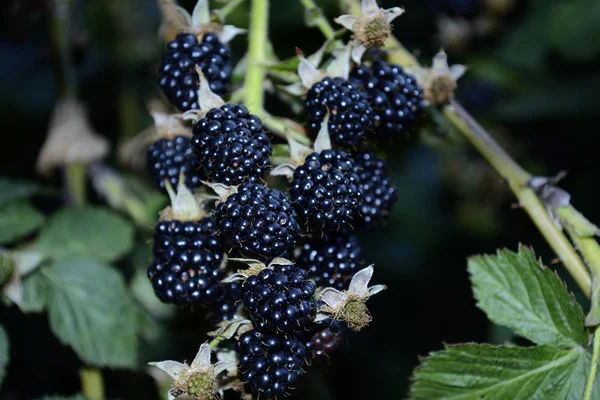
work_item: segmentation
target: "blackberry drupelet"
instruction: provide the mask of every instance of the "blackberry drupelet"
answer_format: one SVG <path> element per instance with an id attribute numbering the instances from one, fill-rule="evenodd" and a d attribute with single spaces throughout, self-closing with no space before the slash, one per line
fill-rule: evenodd
<path id="1" fill-rule="evenodd" d="M 230 244 L 241 252 L 244 256 L 257 259 L 268 263 L 276 257 L 282 257 L 294 251 L 300 231 L 299 225 L 296 220 L 296 214 L 289 199 L 281 192 L 258 184 L 244 183 L 238 187 L 238 191 L 217 205 L 215 212 L 220 233 L 226 237 Z"/>
<path id="2" fill-rule="evenodd" d="M 362 228 L 369 229 L 377 226 L 386 221 L 388 215 L 397 199 L 396 190 L 391 181 L 384 161 L 376 157 L 375 153 L 365 152 L 360 152 L 353 155 L 359 177 L 364 199 L 360 208 L 360 217 L 357 221 L 357 225 Z"/>
<path id="3" fill-rule="evenodd" d="M 347 233 L 339 233 L 338 232 L 325 234 L 321 237 L 308 238 L 304 242 L 296 258 L 296 262 L 299 267 L 307 270 L 310 277 L 313 278 L 317 287 L 332 287 L 338 290 L 343 290 L 348 289 L 349 283 L 352 277 L 362 264 L 361 255 L 361 249 L 358 239 L 355 235 Z"/>
<path id="4" fill-rule="evenodd" d="M 318 233 L 349 228 L 355 217 L 357 217 L 363 196 L 358 175 L 355 171 L 355 163 L 345 152 L 338 150 L 325 150 L 320 153 L 313 153 L 306 157 L 304 164 L 295 169 L 292 182 L 289 191 L 292 198 L 296 211 L 305 222 L 307 231 Z"/>
<path id="5" fill-rule="evenodd" d="M 219 268 L 223 259 L 223 248 L 222 243 L 217 234 L 214 218 L 205 218 L 196 222 L 175 220 L 161 221 L 157 224 L 154 234 L 153 261 L 148 270 L 148 274 L 156 294 L 160 301 L 182 305 L 204 305 L 217 300 L 221 294 L 221 288 L 218 282 L 223 278 Z"/>
<path id="6" fill-rule="evenodd" d="M 235 318 L 238 309 L 241 303 L 241 294 L 242 286 L 241 282 L 222 283 L 223 293 L 215 305 L 213 313 L 213 320 L 215 325 L 221 322 L 231 320 Z"/>
<path id="7" fill-rule="evenodd" d="M 308 280 L 306 271 L 298 267 L 287 265 L 276 265 L 272 268 L 265 268 L 256 275 L 249 276 L 244 282 L 242 288 L 242 301 L 250 316 L 256 329 L 262 332 L 283 333 L 287 335 L 298 335 L 308 331 L 313 321 L 316 311 L 315 299 L 313 298 L 315 291 L 315 284 Z"/>
<path id="8" fill-rule="evenodd" d="M 308 120 L 310 130 L 317 134 L 325 117 L 329 111 L 329 118 L 328 127 L 331 140 L 334 146 L 344 148 L 353 148 L 360 144 L 373 127 L 373 111 L 368 99 L 367 93 L 357 84 L 342 78 L 333 78 L 327 77 L 312 86 L 307 94 L 305 102 L 305 110 Z"/>
<path id="9" fill-rule="evenodd" d="M 217 109 L 213 109 L 208 112 L 205 117 L 198 121 L 193 128 L 193 136 L 191 140 L 192 149 L 202 168 L 207 180 L 231 186 L 239 185 L 244 182 L 260 182 L 264 173 L 270 165 L 272 146 L 264 130 L 260 119 L 252 114 L 243 106 L 227 104 Z"/>
<path id="10" fill-rule="evenodd" d="M 241 380 L 246 383 L 251 392 L 260 397 L 273 397 L 284 396 L 290 388 L 305 372 L 301 369 L 306 363 L 307 353 L 305 345 L 300 341 L 294 338 L 284 338 L 261 333 L 256 330 L 251 330 L 242 335 L 236 345 L 239 362 L 239 371 L 241 375 Z"/>
<path id="11" fill-rule="evenodd" d="M 364 64 L 354 68 L 351 73 L 351 81 L 361 85 L 368 92 L 374 113 L 374 133 L 379 136 L 391 136 L 403 133 L 412 125 L 423 110 L 423 90 L 412 75 L 404 73 L 402 67 L 382 61 L 375 61 L 370 68 Z"/>
<path id="12" fill-rule="evenodd" d="M 306 349 L 311 355 L 313 359 L 324 360 L 329 359 L 330 355 L 339 349 L 344 343 L 347 326 L 341 321 L 329 319 L 314 325 L 312 333 L 306 343 Z"/>
<path id="13" fill-rule="evenodd" d="M 195 34 L 187 33 L 179 33 L 175 39 L 167 44 L 167 49 L 159 69 L 159 84 L 169 101 L 181 111 L 185 111 L 199 108 L 197 96 L 197 91 L 199 87 L 199 78 L 195 68 L 198 64 L 209 83 L 211 91 L 219 95 L 225 94 L 232 74 L 231 57 L 230 49 L 220 41 L 217 35 L 213 33 L 205 33 L 199 41 Z"/>
<path id="14" fill-rule="evenodd" d="M 203 177 L 198 163 L 191 153 L 190 145 L 190 141 L 187 137 L 181 136 L 176 136 L 172 138 L 161 138 L 150 145 L 147 150 L 147 168 L 150 175 L 156 188 L 161 191 L 166 192 L 164 180 L 168 180 L 173 188 L 177 187 L 180 173 L 184 173 L 186 186 L 190 188 L 200 187 L 202 184 Z"/>

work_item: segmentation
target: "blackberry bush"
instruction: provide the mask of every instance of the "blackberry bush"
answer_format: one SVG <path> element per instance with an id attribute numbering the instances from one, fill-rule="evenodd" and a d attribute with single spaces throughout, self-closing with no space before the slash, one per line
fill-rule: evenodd
<path id="1" fill-rule="evenodd" d="M 299 267 L 307 270 L 310 277 L 314 280 L 317 287 L 331 287 L 341 290 L 347 289 L 351 278 L 362 264 L 361 253 L 361 249 L 358 239 L 355 235 L 346 232 L 342 233 L 328 233 L 320 237 L 305 238 L 295 258 L 296 262 Z"/>
<path id="2" fill-rule="evenodd" d="M 180 110 L 185 111 L 199 108 L 197 93 L 199 86 L 199 79 L 195 69 L 196 65 L 200 67 L 210 85 L 210 89 L 215 93 L 221 95 L 225 94 L 230 80 L 232 71 L 231 62 L 231 54 L 228 46 L 221 42 L 216 34 L 211 32 L 201 35 L 200 40 L 194 33 L 179 33 L 175 39 L 167 44 L 167 49 L 159 68 L 159 85 L 170 102 Z"/>
<path id="3" fill-rule="evenodd" d="M 356 165 L 363 194 L 363 201 L 360 208 L 360 217 L 358 224 L 361 228 L 371 229 L 379 225 L 386 220 L 388 215 L 397 199 L 396 190 L 389 177 L 387 169 L 383 160 L 379 159 L 374 153 L 368 152 L 360 152 L 353 155 Z"/>
<path id="4" fill-rule="evenodd" d="M 166 193 L 165 180 L 169 181 L 172 187 L 176 187 L 181 173 L 184 175 L 186 186 L 192 188 L 199 187 L 204 178 L 201 171 L 198 163 L 191 153 L 189 138 L 182 136 L 177 136 L 173 138 L 161 138 L 150 145 L 147 150 L 147 168 L 149 173 L 156 188 Z"/>
<path id="5" fill-rule="evenodd" d="M 373 109 L 374 131 L 378 136 L 392 136 L 404 133 L 413 125 L 416 119 L 423 112 L 423 90 L 412 75 L 406 74 L 400 66 L 379 60 L 373 62 L 372 66 L 361 65 L 354 68 L 351 72 L 351 81 L 363 87 L 369 93 L 369 99 Z"/>
<path id="6" fill-rule="evenodd" d="M 313 153 L 306 157 L 304 163 L 295 169 L 289 191 L 293 201 L 295 209 L 304 222 L 307 231 L 317 233 L 328 232 L 351 228 L 355 218 L 358 218 L 358 213 L 363 199 L 363 195 L 359 177 L 356 172 L 354 161 L 344 152 L 340 150 L 325 150 L 320 153 Z"/>
<path id="7" fill-rule="evenodd" d="M 191 143 L 193 152 L 202 168 L 207 180 L 228 185 L 238 185 L 244 182 L 260 182 L 264 173 L 270 165 L 269 159 L 272 152 L 272 145 L 264 130 L 260 119 L 249 113 L 245 106 L 226 104 L 217 109 L 212 109 L 194 125 Z"/>
<path id="8" fill-rule="evenodd" d="M 272 397 L 280 397 L 287 394 L 291 386 L 304 374 L 303 367 L 307 362 L 308 353 L 304 344 L 298 339 L 271 335 L 262 333 L 256 330 L 252 330 L 243 334 L 237 342 L 236 349 L 239 361 L 239 369 L 242 381 L 246 383 L 251 392 L 257 396 Z"/>
<path id="9" fill-rule="evenodd" d="M 237 193 L 231 195 L 224 201 L 218 204 L 215 211 L 219 233 L 223 235 L 233 247 L 237 249 L 245 256 L 268 262 L 277 257 L 282 257 L 292 252 L 295 248 L 300 231 L 292 205 L 288 198 L 280 191 L 256 184 L 250 183 L 244 183 L 238 187 Z"/>
<path id="10" fill-rule="evenodd" d="M 312 86 L 308 92 L 304 104 L 310 130 L 315 134 L 319 131 L 326 114 L 329 113 L 328 127 L 332 142 L 336 147 L 347 148 L 354 148 L 365 141 L 365 137 L 373 127 L 373 111 L 366 92 L 356 83 L 340 77 L 333 78 L 327 77 Z"/>
<path id="11" fill-rule="evenodd" d="M 290 265 L 276 265 L 272 268 L 265 268 L 256 275 L 249 276 L 244 282 L 241 295 L 244 306 L 248 311 L 254 325 L 258 331 L 289 335 L 299 335 L 309 330 L 315 316 L 316 309 L 314 297 L 316 285 L 307 279 L 307 274 L 305 270 Z"/>

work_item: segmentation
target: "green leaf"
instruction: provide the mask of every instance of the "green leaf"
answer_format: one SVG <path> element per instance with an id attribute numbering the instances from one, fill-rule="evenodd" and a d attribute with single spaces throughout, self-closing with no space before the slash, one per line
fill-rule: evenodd
<path id="1" fill-rule="evenodd" d="M 23 290 L 22 300 L 18 307 L 25 313 L 32 312 L 41 312 L 45 310 L 47 304 L 48 292 L 48 282 L 46 277 L 38 270 L 25 277 L 22 282 L 22 292 Z"/>
<path id="2" fill-rule="evenodd" d="M 0 389 L 2 384 L 6 371 L 9 360 L 9 348 L 8 337 L 3 327 L 0 324 Z"/>
<path id="3" fill-rule="evenodd" d="M 41 186 L 34 182 L 23 181 L 0 178 L 0 206 L 3 206 L 14 201 L 30 197 L 44 190 Z"/>
<path id="4" fill-rule="evenodd" d="M 128 296 L 124 282 L 120 274 L 109 266 L 91 259 L 62 260 L 40 270 L 47 279 L 48 291 L 47 304 L 51 329 L 62 343 L 72 346 L 83 361 L 96 366 L 121 367 L 135 367 L 137 357 L 136 316 L 135 306 Z"/>
<path id="5" fill-rule="evenodd" d="M 600 53 L 600 24 L 597 22 L 600 17 L 600 3 L 596 0 L 581 0 L 577 1 L 562 2 L 554 7 L 550 16 L 548 27 L 545 31 L 548 35 L 550 44 L 556 50 L 564 57 L 578 62 L 594 60 Z"/>
<path id="6" fill-rule="evenodd" d="M 414 375 L 415 382 L 411 389 L 411 398 L 416 400 L 455 399 L 467 400 L 472 399 L 500 400 L 509 399 L 534 399 L 547 400 L 582 399 L 587 375 L 590 364 L 590 356 L 583 348 L 579 347 L 569 350 L 562 350 L 549 346 L 539 346 L 527 348 L 519 347 L 496 347 L 489 345 L 466 344 L 466 345 L 448 346 L 442 351 L 430 355 L 424 359 L 422 365 L 415 370 Z"/>
<path id="7" fill-rule="evenodd" d="M 129 250 L 133 242 L 133 228 L 129 223 L 117 214 L 106 209 L 85 207 L 81 208 L 64 209 L 53 216 L 40 234 L 38 244 L 38 250 L 50 257 L 56 258 L 84 256 L 107 261 L 111 261 L 117 259 Z"/>
<path id="8" fill-rule="evenodd" d="M 470 259 L 468 266 L 478 307 L 482 309 L 493 322 L 510 328 L 520 335 L 536 343 L 569 348 L 580 345 L 585 347 L 589 341 L 584 325 L 584 315 L 581 308 L 572 295 L 568 293 L 562 281 L 550 270 L 537 261 L 532 250 L 520 246 L 518 254 L 504 249 L 495 256 L 478 256 Z"/>
<path id="9" fill-rule="evenodd" d="M 26 235 L 37 229 L 42 224 L 44 219 L 42 214 L 40 213 L 26 201 L 18 201 L 4 206 L 0 208 L 0 244 L 9 243 Z"/>

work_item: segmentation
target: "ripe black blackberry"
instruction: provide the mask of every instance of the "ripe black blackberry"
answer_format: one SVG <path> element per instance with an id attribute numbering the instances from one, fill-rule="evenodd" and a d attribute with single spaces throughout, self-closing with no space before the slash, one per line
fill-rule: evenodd
<path id="1" fill-rule="evenodd" d="M 325 150 L 320 153 L 313 153 L 306 157 L 304 164 L 295 169 L 289 192 L 293 201 L 296 211 L 304 221 L 309 232 L 319 233 L 349 228 L 357 215 L 363 198 L 359 177 L 355 171 L 355 163 L 345 152 L 338 150 Z"/>
<path id="2" fill-rule="evenodd" d="M 309 277 L 313 278 L 317 287 L 332 287 L 340 291 L 347 289 L 350 281 L 352 277 L 362 264 L 361 255 L 361 248 L 356 235 L 345 233 L 335 233 L 324 234 L 322 237 L 306 238 L 295 259 L 298 267 L 308 270 Z"/>
<path id="3" fill-rule="evenodd" d="M 328 127 L 331 140 L 334 146 L 344 148 L 354 148 L 361 143 L 373 127 L 373 111 L 368 99 L 367 93 L 356 83 L 339 77 L 335 78 L 326 77 L 312 86 L 308 91 L 305 102 L 305 109 L 310 130 L 315 134 L 319 131 L 325 116 L 329 111 L 329 118 Z"/>
<path id="4" fill-rule="evenodd" d="M 215 305 L 213 313 L 213 320 L 215 325 L 221 322 L 231 320 L 235 318 L 238 309 L 241 304 L 241 294 L 242 286 L 241 282 L 222 283 L 223 293 Z"/>
<path id="5" fill-rule="evenodd" d="M 329 359 L 330 355 L 339 349 L 344 344 L 347 327 L 342 321 L 329 319 L 314 325 L 313 330 L 306 343 L 306 349 L 311 355 L 313 359 L 322 360 Z"/>
<path id="6" fill-rule="evenodd" d="M 221 294 L 221 288 L 218 282 L 223 278 L 219 268 L 223 259 L 223 245 L 217 234 L 214 218 L 205 218 L 198 221 L 163 220 L 158 223 L 154 233 L 153 260 L 147 272 L 157 296 L 161 301 L 182 305 L 204 305 L 217 300 Z"/>
<path id="7" fill-rule="evenodd" d="M 364 64 L 354 68 L 351 73 L 351 81 L 361 85 L 368 92 L 374 113 L 374 132 L 380 136 L 390 136 L 404 133 L 412 125 L 423 110 L 423 90 L 412 75 L 406 74 L 400 66 L 380 61 L 375 61 L 370 68 Z"/>
<path id="8" fill-rule="evenodd" d="M 315 286 L 307 277 L 307 272 L 300 268 L 288 265 L 276 265 L 272 268 L 265 268 L 256 275 L 248 276 L 242 286 L 242 301 L 250 316 L 256 329 L 263 332 L 282 333 L 289 335 L 298 335 L 306 332 L 310 327 L 316 314 L 316 308 L 314 296 Z"/>
<path id="9" fill-rule="evenodd" d="M 231 195 L 224 201 L 218 204 L 215 211 L 219 230 L 222 235 L 226 237 L 230 244 L 241 252 L 244 256 L 257 259 L 269 263 L 273 258 L 285 256 L 293 251 L 296 245 L 300 230 L 295 213 L 289 200 L 282 192 L 258 184 L 244 183 L 238 187 L 237 193 Z"/>
<path id="10" fill-rule="evenodd" d="M 205 117 L 199 120 L 193 128 L 193 136 L 191 142 L 193 152 L 202 167 L 207 180 L 231 186 L 239 185 L 244 182 L 259 182 L 268 167 L 272 150 L 272 146 L 264 130 L 260 119 L 249 113 L 245 106 L 226 104 L 221 107 L 210 110 Z"/>
<path id="11" fill-rule="evenodd" d="M 362 228 L 370 229 L 379 225 L 386 220 L 390 211 L 397 199 L 396 190 L 390 178 L 384 161 L 376 157 L 375 153 L 367 152 L 359 152 L 352 155 L 355 162 L 358 173 L 363 194 L 363 201 L 360 208 L 360 217 L 357 221 L 357 225 Z"/>
<path id="12" fill-rule="evenodd" d="M 190 188 L 200 187 L 203 177 L 198 163 L 191 153 L 190 140 L 184 136 L 176 136 L 172 138 L 162 138 L 152 143 L 147 150 L 147 170 L 151 177 L 156 188 L 161 191 L 166 192 L 164 181 L 165 179 L 169 181 L 172 187 L 176 187 L 179 180 L 180 173 L 184 173 L 186 186 Z"/>
<path id="13" fill-rule="evenodd" d="M 197 96 L 199 85 L 199 78 L 195 68 L 198 64 L 210 85 L 210 89 L 215 93 L 221 95 L 225 94 L 230 80 L 232 71 L 230 50 L 227 45 L 221 42 L 215 33 L 205 33 L 199 41 L 197 36 L 191 33 L 179 33 L 175 39 L 167 44 L 167 50 L 164 55 L 159 70 L 159 84 L 169 101 L 181 111 L 185 111 L 199 108 Z"/>
<path id="14" fill-rule="evenodd" d="M 236 351 L 238 355 L 241 380 L 246 383 L 251 392 L 260 397 L 273 397 L 284 396 L 291 387 L 304 372 L 302 368 L 306 363 L 307 353 L 305 345 L 299 340 L 294 338 L 285 338 L 261 333 L 256 330 L 251 330 L 242 335 L 236 345 Z"/>

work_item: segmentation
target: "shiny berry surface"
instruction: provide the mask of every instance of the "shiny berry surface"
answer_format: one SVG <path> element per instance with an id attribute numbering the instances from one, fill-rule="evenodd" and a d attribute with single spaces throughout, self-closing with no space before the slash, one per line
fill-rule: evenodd
<path id="1" fill-rule="evenodd" d="M 199 108 L 197 94 L 199 87 L 199 77 L 196 71 L 196 65 L 199 66 L 210 85 L 210 90 L 219 95 L 226 94 L 232 71 L 231 60 L 231 53 L 227 45 L 223 44 L 214 33 L 205 33 L 200 40 L 193 34 L 185 33 L 179 33 L 175 39 L 167 44 L 167 48 L 159 68 L 159 85 L 170 102 L 181 111 Z"/>
<path id="2" fill-rule="evenodd" d="M 326 115 L 329 111 L 329 120 L 328 127 L 333 146 L 344 148 L 353 148 L 362 143 L 373 126 L 373 111 L 369 102 L 367 93 L 358 84 L 342 78 L 333 78 L 327 77 L 313 85 L 308 92 L 305 101 L 305 110 L 310 129 L 316 136 Z"/>
<path id="3" fill-rule="evenodd" d="M 166 192 L 164 181 L 168 180 L 172 187 L 176 189 L 179 179 L 180 172 L 185 175 L 185 183 L 188 188 L 194 188 L 202 185 L 201 181 L 204 179 L 198 163 L 191 153 L 190 142 L 188 138 L 182 136 L 178 136 L 172 139 L 163 138 L 151 144 L 147 150 L 147 169 L 156 188 L 161 191 Z"/>
<path id="4" fill-rule="evenodd" d="M 347 328 L 343 322 L 329 319 L 318 324 L 315 324 L 313 332 L 310 336 L 306 343 L 306 349 L 311 355 L 313 359 L 320 360 L 328 360 L 332 353 L 337 351 L 344 345 L 345 335 Z"/>
<path id="5" fill-rule="evenodd" d="M 214 325 L 224 321 L 229 321 L 236 318 L 238 310 L 241 305 L 241 300 L 242 282 L 237 282 L 225 283 L 222 284 L 223 293 L 217 301 L 214 307 L 213 314 Z"/>
<path id="6" fill-rule="evenodd" d="M 300 231 L 296 218 L 296 214 L 289 199 L 280 191 L 257 184 L 246 183 L 238 186 L 238 192 L 228 197 L 227 200 L 218 204 L 215 211 L 219 232 L 227 239 L 231 246 L 239 250 L 244 256 L 257 259 L 268 263 L 275 257 L 284 257 L 292 252 L 295 248 Z"/>
<path id="7" fill-rule="evenodd" d="M 313 153 L 306 157 L 304 164 L 295 169 L 289 191 L 297 213 L 303 221 L 308 232 L 325 232 L 351 228 L 354 219 L 358 217 L 359 208 L 362 203 L 363 195 L 358 176 L 355 170 L 355 163 L 345 152 L 338 150 L 325 150 L 320 153 Z"/>
<path id="8" fill-rule="evenodd" d="M 260 119 L 252 114 L 243 106 L 227 104 L 220 108 L 211 110 L 193 126 L 193 135 L 191 141 L 192 149 L 208 181 L 233 186 L 246 182 L 260 182 L 265 172 L 269 167 L 272 145 L 264 130 Z"/>
<path id="9" fill-rule="evenodd" d="M 265 268 L 256 275 L 249 276 L 244 282 L 242 288 L 242 301 L 250 316 L 255 327 L 262 332 L 281 333 L 295 335 L 301 334 L 308 331 L 315 315 L 316 307 L 314 298 L 315 288 L 314 283 L 308 280 L 306 271 L 295 266 L 283 265 L 277 265 L 272 268 Z"/>

